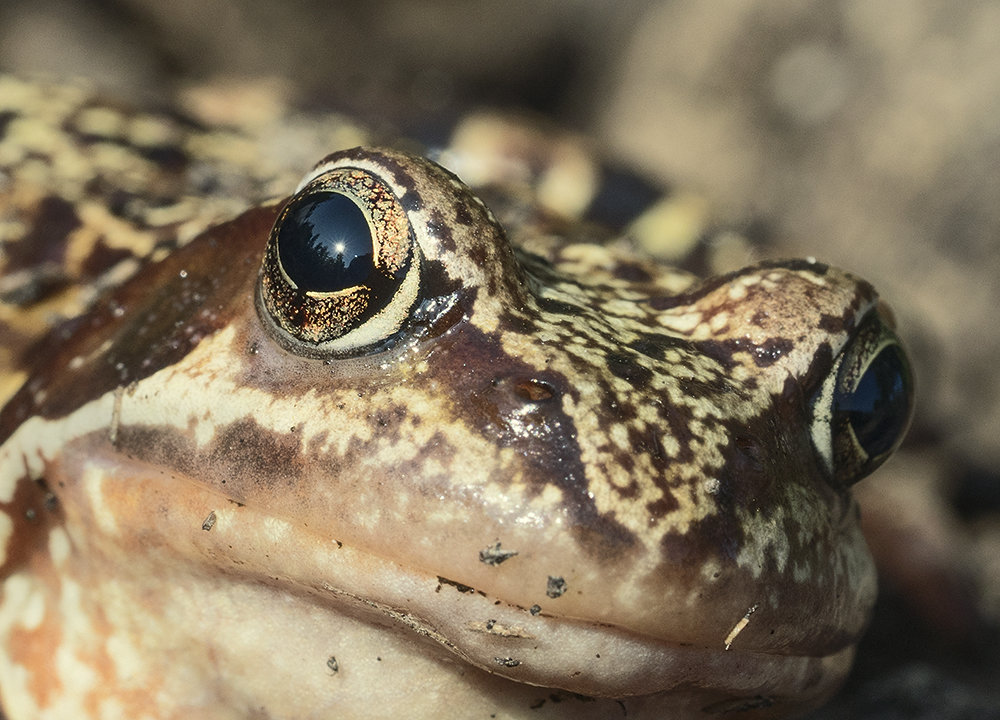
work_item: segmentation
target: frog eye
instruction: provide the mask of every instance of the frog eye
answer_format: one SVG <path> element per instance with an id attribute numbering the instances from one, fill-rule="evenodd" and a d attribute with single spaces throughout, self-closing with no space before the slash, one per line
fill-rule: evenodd
<path id="1" fill-rule="evenodd" d="M 416 302 L 420 287 L 420 257 L 405 210 L 390 189 L 371 173 L 356 168 L 340 168 L 321 172 L 308 180 L 280 211 L 271 233 L 258 281 L 258 311 L 280 344 L 296 354 L 319 357 L 354 354 L 377 349 L 399 332 Z"/>
<path id="2" fill-rule="evenodd" d="M 814 444 L 837 483 L 844 486 L 854 483 L 872 472 L 887 459 L 903 439 L 912 417 L 914 387 L 911 369 L 905 353 L 897 337 L 876 311 L 871 313 L 863 320 L 854 336 L 835 360 L 833 368 L 814 399 L 812 434 Z"/>

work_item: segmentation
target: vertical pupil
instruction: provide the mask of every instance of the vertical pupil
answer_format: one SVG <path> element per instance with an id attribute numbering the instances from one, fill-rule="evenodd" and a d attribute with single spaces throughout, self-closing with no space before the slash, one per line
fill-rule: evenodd
<path id="1" fill-rule="evenodd" d="M 373 268 L 373 245 L 370 227 L 363 212 L 351 199 L 341 193 L 331 192 L 315 192 L 294 200 L 286 210 L 277 235 L 277 246 L 279 261 L 286 274 L 300 290 L 316 292 L 334 292 L 365 283 Z"/>

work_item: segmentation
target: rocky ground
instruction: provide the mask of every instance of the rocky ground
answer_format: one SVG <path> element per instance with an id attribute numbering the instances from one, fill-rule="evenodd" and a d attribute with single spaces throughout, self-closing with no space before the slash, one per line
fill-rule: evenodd
<path id="1" fill-rule="evenodd" d="M 918 417 L 904 451 L 861 488 L 877 554 L 884 566 L 882 601 L 850 682 L 816 718 L 999 718 L 1000 516 L 1000 331 L 994 317 L 1000 302 L 1000 198 L 1000 4 L 984 0 L 950 3 L 904 0 L 741 0 L 596 3 L 585 0 L 372 2 L 200 2 L 9 0 L 0 9 L 0 69 L 86 76 L 131 102 L 164 103 L 187 84 L 221 76 L 264 78 L 302 106 L 348 109 L 373 118 L 433 117 L 476 104 L 525 107 L 592 134 L 611 156 L 630 162 L 653 178 L 691 184 L 710 195 L 724 218 L 758 217 L 768 229 L 767 256 L 814 255 L 872 279 L 892 305 L 915 361 L 919 386 Z"/>

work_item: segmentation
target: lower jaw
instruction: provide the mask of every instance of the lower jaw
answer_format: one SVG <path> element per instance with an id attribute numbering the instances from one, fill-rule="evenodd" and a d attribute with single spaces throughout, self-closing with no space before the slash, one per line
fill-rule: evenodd
<path id="1" fill-rule="evenodd" d="M 171 507 L 171 512 L 148 527 L 117 527 L 104 539 L 96 530 L 101 524 L 84 501 L 72 505 L 83 512 L 68 522 L 88 529 L 72 535 L 88 544 L 75 549 L 82 583 L 107 619 L 117 617 L 130 627 L 138 655 L 150 656 L 150 677 L 160 673 L 203 676 L 232 699 L 245 693 L 236 689 L 243 681 L 249 702 L 269 703 L 290 693 L 287 706 L 352 707 L 368 698 L 402 694 L 399 716 L 441 718 L 455 696 L 538 699 L 538 693 L 606 699 L 614 708 L 655 709 L 654 717 L 691 717 L 672 710 L 684 707 L 717 716 L 739 713 L 739 718 L 776 717 L 817 705 L 834 691 L 848 671 L 854 651 L 849 647 L 824 657 L 784 655 L 673 644 L 616 627 L 539 613 L 403 566 L 242 505 L 231 504 L 213 493 L 175 493 L 177 478 L 143 476 L 143 482 L 119 483 L 108 475 L 115 493 L 103 495 L 104 507 L 115 516 L 128 516 L 109 505 L 119 502 L 134 507 Z M 118 585 L 109 595 L 128 599 L 115 614 L 103 605 L 99 587 L 107 582 Z M 141 549 L 123 566 L 121 547 Z M 405 687 L 425 687 L 427 698 L 405 693 Z M 307 710 L 270 716 L 310 716 Z M 213 524 L 205 526 L 206 508 L 212 508 Z M 326 663 L 336 657 L 336 672 Z M 415 715 L 414 703 L 427 709 Z"/>

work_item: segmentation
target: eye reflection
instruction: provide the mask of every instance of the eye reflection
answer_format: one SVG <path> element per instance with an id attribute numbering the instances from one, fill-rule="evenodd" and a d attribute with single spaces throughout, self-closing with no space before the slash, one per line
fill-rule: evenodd
<path id="1" fill-rule="evenodd" d="M 363 212 L 351 199 L 341 193 L 331 192 L 318 192 L 294 200 L 286 209 L 277 238 L 277 248 L 282 268 L 299 289 L 308 292 L 333 292 L 364 284 L 372 273 L 374 252 L 371 230 Z"/>

